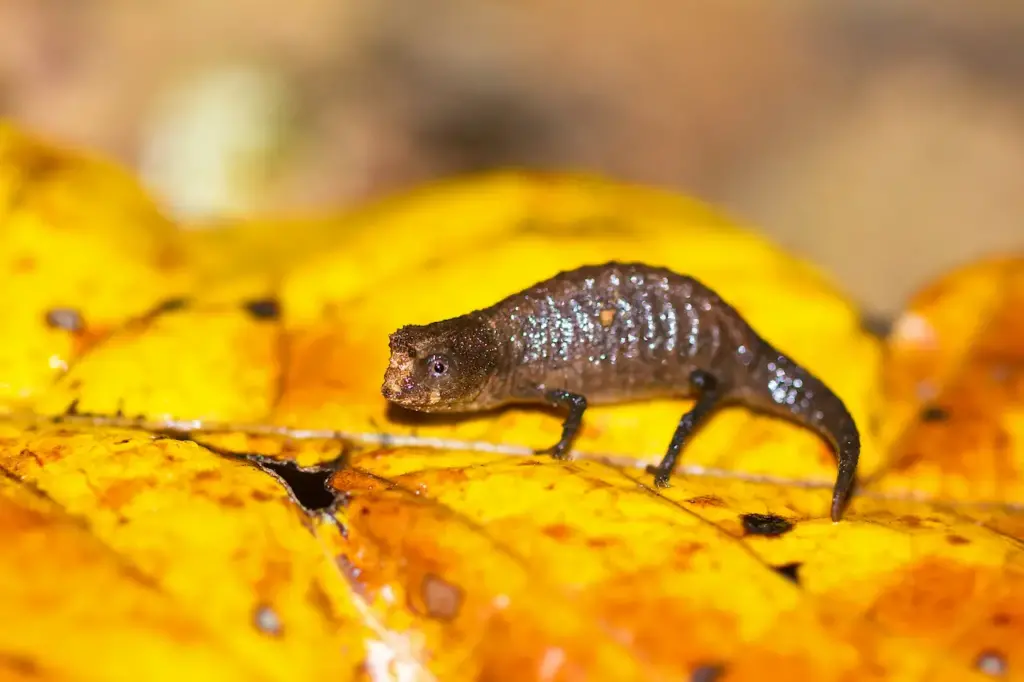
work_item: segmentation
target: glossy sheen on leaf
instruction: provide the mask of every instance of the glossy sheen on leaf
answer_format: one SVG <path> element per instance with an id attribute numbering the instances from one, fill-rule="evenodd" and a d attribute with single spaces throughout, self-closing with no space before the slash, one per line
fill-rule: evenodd
<path id="1" fill-rule="evenodd" d="M 7 307 L 0 364 L 0 477 L 0 679 L 417 680 L 986 680 L 1024 677 L 1024 432 L 1022 428 L 1024 260 L 1008 258 L 963 269 L 922 292 L 884 343 L 862 329 L 857 311 L 818 271 L 695 201 L 644 188 L 573 175 L 499 173 L 438 183 L 337 217 L 233 224 L 202 233 L 174 228 L 122 171 L 6 129 L 0 134 L 0 303 Z M 558 438 L 561 414 L 518 407 L 464 419 L 428 418 L 390 410 L 380 394 L 390 331 L 472 310 L 569 267 L 614 259 L 642 259 L 699 277 L 733 303 L 767 339 L 820 375 L 849 405 L 864 438 L 860 490 L 839 524 L 827 517 L 835 463 L 826 443 L 796 426 L 733 407 L 716 415 L 686 447 L 670 489 L 655 489 L 641 465 L 661 457 L 687 400 L 588 409 L 573 462 L 494 451 L 550 445 Z"/>

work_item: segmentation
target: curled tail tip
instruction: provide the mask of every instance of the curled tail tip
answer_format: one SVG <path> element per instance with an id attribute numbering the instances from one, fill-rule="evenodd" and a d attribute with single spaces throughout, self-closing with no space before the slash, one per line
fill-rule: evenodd
<path id="1" fill-rule="evenodd" d="M 837 490 L 834 495 L 831 510 L 831 519 L 834 523 L 838 523 L 841 519 L 846 503 L 847 497 Z"/>
<path id="2" fill-rule="evenodd" d="M 855 484 L 856 459 L 855 457 L 852 463 L 841 462 L 834 489 L 831 510 L 831 517 L 834 522 L 839 522 L 850 498 Z"/>

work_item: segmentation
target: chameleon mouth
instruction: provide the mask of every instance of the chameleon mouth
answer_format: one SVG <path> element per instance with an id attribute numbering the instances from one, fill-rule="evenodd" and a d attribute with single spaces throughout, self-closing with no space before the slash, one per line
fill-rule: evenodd
<path id="1" fill-rule="evenodd" d="M 401 401 L 410 387 L 411 380 L 409 379 L 413 366 L 412 358 L 406 352 L 395 352 L 390 359 L 389 365 L 385 373 L 384 380 L 381 390 L 382 396 L 391 401 Z"/>

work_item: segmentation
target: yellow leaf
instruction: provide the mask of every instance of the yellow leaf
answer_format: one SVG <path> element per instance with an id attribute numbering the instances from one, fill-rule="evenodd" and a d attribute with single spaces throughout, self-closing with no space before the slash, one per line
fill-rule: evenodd
<path id="1" fill-rule="evenodd" d="M 1021 426 L 1024 259 L 1008 259 L 971 266 L 923 291 L 885 343 L 862 330 L 858 312 L 824 274 L 701 204 L 669 193 L 580 175 L 499 173 L 439 182 L 343 215 L 235 224 L 205 231 L 182 231 L 164 221 L 132 181 L 116 169 L 5 129 L 0 147 L 0 188 L 9 210 L 0 215 L 0 302 L 14 310 L 0 345 L 0 408 L 11 413 L 0 432 L 0 641 L 0 672 L 14 679 L 369 679 L 676 680 L 680 679 L 961 680 L 1019 676 L 1024 662 L 1024 430 Z M 561 415 L 517 406 L 494 413 L 439 419 L 392 410 L 380 394 L 390 331 L 471 311 L 567 268 L 613 259 L 645 261 L 697 276 L 731 302 L 769 341 L 820 376 L 843 398 L 861 428 L 861 487 L 839 524 L 827 515 L 836 465 L 827 443 L 800 427 L 737 407 L 721 411 L 687 444 L 671 488 L 654 488 L 642 465 L 660 459 L 687 400 L 588 408 L 572 462 L 524 454 L 558 439 Z"/>
<path id="2" fill-rule="evenodd" d="M 90 679 L 178 679 L 186 671 L 200 679 L 284 679 L 347 675 L 360 664 L 373 634 L 361 622 L 331 560 L 306 529 L 301 515 L 275 480 L 242 461 L 231 461 L 193 444 L 137 432 L 49 427 L 29 430 L 6 426 L 0 432 L 0 466 L 6 511 L 1 518 L 6 548 L 0 559 L 3 582 L 1 650 L 54 675 L 77 676 L 77 665 L 88 665 Z M 320 658 L 311 655 L 316 649 L 334 653 Z"/>
<path id="3" fill-rule="evenodd" d="M 0 346 L 0 409 L 31 405 L 33 396 L 44 390 L 97 337 L 183 287 L 188 275 L 174 226 L 165 219 L 130 177 L 104 160 L 60 149 L 26 135 L 8 125 L 0 125 L 0 284 L 0 305 L 4 318 L 4 341 Z"/>

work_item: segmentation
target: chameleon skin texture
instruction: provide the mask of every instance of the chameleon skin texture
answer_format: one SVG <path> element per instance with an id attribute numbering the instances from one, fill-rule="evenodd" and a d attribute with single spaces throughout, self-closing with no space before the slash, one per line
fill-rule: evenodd
<path id="1" fill-rule="evenodd" d="M 763 339 L 727 302 L 694 278 L 642 263 L 609 262 L 565 271 L 506 298 L 489 307 L 435 323 L 402 327 L 390 336 L 391 357 L 382 388 L 383 397 L 405 408 L 427 412 L 487 410 L 511 403 L 542 402 L 564 404 L 577 411 L 554 453 L 560 455 L 587 405 L 670 397 L 697 396 L 699 409 L 685 415 L 670 448 L 679 448 L 711 407 L 732 403 L 785 418 L 815 431 L 832 445 L 839 465 L 833 496 L 832 519 L 838 520 L 853 485 L 861 440 L 854 420 L 838 396 L 819 379 Z M 674 464 L 674 455 L 662 465 Z"/>

